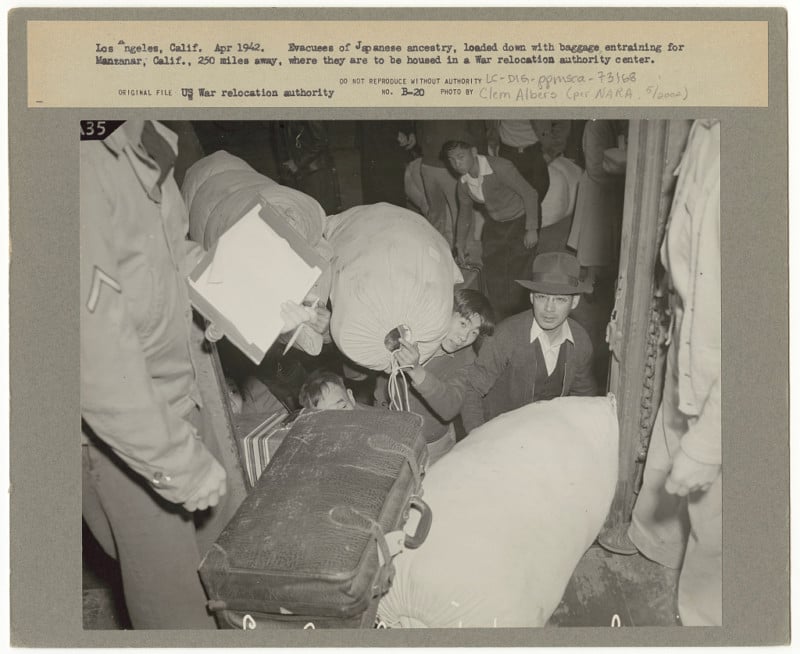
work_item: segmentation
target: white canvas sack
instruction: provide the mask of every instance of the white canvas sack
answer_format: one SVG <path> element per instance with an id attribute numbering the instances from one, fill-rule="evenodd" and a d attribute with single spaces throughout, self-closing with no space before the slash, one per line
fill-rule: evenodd
<path id="1" fill-rule="evenodd" d="M 380 603 L 379 616 L 390 627 L 543 627 L 558 604 L 577 563 L 599 533 L 608 512 L 617 482 L 619 430 L 613 397 L 566 397 L 535 403 L 497 417 L 473 431 L 430 469 L 424 481 L 424 498 L 433 512 L 432 528 L 422 548 L 405 551 L 395 559 L 396 574 L 390 590 Z"/>
<path id="2" fill-rule="evenodd" d="M 410 329 L 411 340 L 417 342 L 423 363 L 436 351 L 449 326 L 452 314 L 454 284 L 464 281 L 445 240 L 426 220 L 414 212 L 388 203 L 358 206 L 328 218 L 324 235 L 333 248 L 331 300 L 332 304 L 331 334 L 339 349 L 355 363 L 374 370 L 389 371 L 391 367 L 390 352 L 383 341 L 388 333 L 401 325 Z"/>

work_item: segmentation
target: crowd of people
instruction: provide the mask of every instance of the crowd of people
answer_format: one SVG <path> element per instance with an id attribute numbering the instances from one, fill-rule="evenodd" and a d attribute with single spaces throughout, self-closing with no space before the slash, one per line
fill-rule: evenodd
<path id="1" fill-rule="evenodd" d="M 625 158 L 604 156 L 610 148 L 624 153 L 625 124 L 613 121 L 522 120 L 365 122 L 361 127 L 361 174 L 364 200 L 400 202 L 421 212 L 444 238 L 460 267 L 480 266 L 483 284 L 454 290 L 452 319 L 434 354 L 422 362 L 416 342 L 400 335 L 394 356 L 407 384 L 407 401 L 400 408 L 421 414 L 432 465 L 483 422 L 527 404 L 567 395 L 595 395 L 604 391 L 605 379 L 597 374 L 597 335 L 576 319 L 582 302 L 591 301 L 598 285 L 616 276 Z M 191 513 L 225 501 L 226 475 L 196 425 L 201 405 L 188 338 L 194 324 L 184 281 L 203 250 L 187 238 L 187 213 L 172 171 L 178 151 L 176 135 L 157 122 L 128 121 L 107 140 L 81 143 L 81 393 L 84 475 L 84 519 L 105 550 L 121 562 L 126 605 L 134 628 L 214 628 L 196 570 L 200 559 Z M 359 369 L 343 357 L 330 337 L 331 307 L 288 304 L 282 310 L 284 340 L 304 322 L 322 338 L 322 351 L 296 357 L 300 374 L 287 374 L 292 356 L 280 362 L 268 355 L 260 370 L 244 367 L 221 342 L 220 351 L 236 402 L 234 412 L 266 412 L 280 408 L 359 410 L 396 406 L 389 375 Z M 337 174 L 322 122 L 299 121 L 273 124 L 276 160 L 284 183 L 314 197 L 329 215 L 342 209 Z M 595 201 L 580 199 L 587 188 Z"/>

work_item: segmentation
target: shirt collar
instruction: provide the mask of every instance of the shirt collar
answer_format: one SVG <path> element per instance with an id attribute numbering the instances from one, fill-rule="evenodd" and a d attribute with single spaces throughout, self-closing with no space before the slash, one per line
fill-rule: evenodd
<path id="1" fill-rule="evenodd" d="M 128 120 L 103 141 L 104 145 L 115 154 L 118 155 L 129 145 L 144 152 L 144 149 L 141 142 L 141 136 L 144 125 L 144 120 Z M 178 151 L 178 138 L 176 134 L 160 123 L 156 121 L 151 121 L 158 134 L 166 140 L 177 155 Z"/>
<path id="2" fill-rule="evenodd" d="M 444 351 L 440 344 L 440 346 L 437 349 L 425 363 L 429 362 L 436 358 L 443 357 L 449 357 L 451 358 L 455 356 L 455 353 L 451 353 Z"/>
<path id="3" fill-rule="evenodd" d="M 479 179 L 494 172 L 490 165 L 486 156 L 482 155 L 477 155 L 478 165 L 479 165 L 478 178 L 471 178 L 474 179 Z M 460 179 L 462 183 L 467 183 L 470 177 L 469 173 L 465 173 Z"/>
<path id="4" fill-rule="evenodd" d="M 574 339 L 569 325 L 569 321 L 567 318 L 562 324 L 559 332 L 554 339 L 551 339 L 551 347 L 561 346 L 566 341 L 571 341 L 574 345 Z M 534 317 L 530 333 L 530 341 L 531 343 L 540 338 L 544 332 Z M 542 340 L 543 345 L 546 343 Z"/>
<path id="5" fill-rule="evenodd" d="M 156 202 L 161 202 L 162 196 L 160 185 L 161 170 L 142 144 L 142 132 L 144 128 L 144 120 L 128 120 L 103 141 L 103 145 L 118 157 L 125 155 L 128 159 L 143 188 L 150 198 Z M 153 127 L 160 136 L 164 138 L 177 157 L 178 151 L 178 138 L 176 134 L 158 122 L 152 121 Z"/>

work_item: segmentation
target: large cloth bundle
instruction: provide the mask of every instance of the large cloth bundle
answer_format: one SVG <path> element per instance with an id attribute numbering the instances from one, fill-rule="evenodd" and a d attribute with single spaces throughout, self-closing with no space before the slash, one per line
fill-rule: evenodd
<path id="1" fill-rule="evenodd" d="M 332 252 L 329 244 L 322 238 L 326 217 L 321 205 L 312 197 L 292 188 L 281 185 L 256 171 L 243 160 L 224 151 L 218 151 L 198 161 L 189 168 L 182 186 L 182 194 L 189 213 L 189 234 L 191 239 L 201 244 L 207 250 L 213 247 L 221 235 L 243 216 L 256 200 L 262 200 L 273 214 L 290 225 L 326 260 L 331 260 Z M 327 301 L 330 288 L 330 274 L 324 273 L 310 292 L 323 301 Z"/>
<path id="2" fill-rule="evenodd" d="M 400 324 L 409 327 L 411 340 L 417 341 L 423 363 L 433 354 L 447 331 L 452 313 L 454 284 L 464 281 L 445 240 L 427 221 L 414 212 L 385 203 L 355 207 L 328 219 L 325 236 L 333 247 L 335 255 L 331 268 L 333 281 L 331 291 L 332 310 L 331 333 L 341 351 L 359 365 L 376 370 L 390 370 L 391 358 L 383 339 Z"/>
<path id="3" fill-rule="evenodd" d="M 566 397 L 532 404 L 502 415 L 475 430 L 429 470 L 425 480 L 425 498 L 436 519 L 423 549 L 407 552 L 397 562 L 394 583 L 380 604 L 379 615 L 389 627 L 543 627 L 556 607 L 577 564 L 602 527 L 614 493 L 617 477 L 618 426 L 615 403 L 611 397 Z"/>

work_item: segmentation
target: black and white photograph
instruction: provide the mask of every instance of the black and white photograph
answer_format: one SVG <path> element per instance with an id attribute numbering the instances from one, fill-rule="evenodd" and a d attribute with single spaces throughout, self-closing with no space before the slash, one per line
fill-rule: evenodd
<path id="1" fill-rule="evenodd" d="M 763 7 L 157 7 L 150 7 L 20 8 L 8 12 L 8 245 L 9 319 L 8 640 L 11 647 L 209 648 L 786 646 L 791 640 L 789 186 L 788 10 Z"/>
<path id="2" fill-rule="evenodd" d="M 720 158 L 721 121 L 702 114 L 693 119 L 598 118 L 401 120 L 160 120 L 156 111 L 151 119 L 80 120 L 80 406 L 82 422 L 82 617 L 84 630 L 562 627 L 722 626 L 722 541 Z"/>

